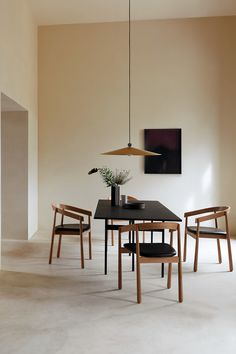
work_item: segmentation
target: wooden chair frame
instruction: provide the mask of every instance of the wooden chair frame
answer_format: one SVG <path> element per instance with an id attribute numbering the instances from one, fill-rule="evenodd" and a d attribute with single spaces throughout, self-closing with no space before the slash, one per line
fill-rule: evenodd
<path id="1" fill-rule="evenodd" d="M 60 258 L 62 235 L 75 235 L 80 236 L 80 241 L 81 263 L 81 268 L 84 268 L 84 256 L 83 239 L 83 235 L 88 232 L 89 238 L 88 236 L 89 242 L 89 259 L 92 259 L 92 251 L 91 228 L 91 220 L 92 212 L 88 210 L 83 209 L 73 206 L 64 204 L 60 204 L 59 207 L 52 203 L 52 207 L 54 211 L 53 227 L 52 231 L 51 242 L 49 257 L 49 264 L 53 263 L 52 262 L 53 250 L 55 234 L 59 236 L 57 252 L 57 258 Z M 61 216 L 61 226 L 64 222 L 64 217 L 68 217 L 78 221 L 80 225 L 80 230 L 78 234 L 78 230 L 72 231 L 74 230 L 65 231 L 62 233 L 56 233 L 56 223 L 58 214 L 62 215 Z M 88 221 L 89 228 L 85 231 L 83 231 L 82 224 L 85 216 Z"/>
<path id="2" fill-rule="evenodd" d="M 185 229 L 184 248 L 183 261 L 186 262 L 187 252 L 187 235 L 189 235 L 196 240 L 195 248 L 194 265 L 193 269 L 195 273 L 198 269 L 198 264 L 199 242 L 200 238 L 204 238 L 215 239 L 217 240 L 217 244 L 218 256 L 219 263 L 222 263 L 222 257 L 221 252 L 220 239 L 226 239 L 227 243 L 228 250 L 229 266 L 229 272 L 233 271 L 232 251 L 231 250 L 230 234 L 228 220 L 228 215 L 231 207 L 225 206 L 218 207 L 211 207 L 192 211 L 184 213 L 185 221 Z M 214 220 L 215 222 L 215 228 L 218 228 L 218 219 L 224 218 L 225 224 L 225 229 L 226 233 L 225 235 L 219 234 L 210 234 L 204 233 L 204 234 L 200 232 L 200 228 L 202 223 L 207 221 Z M 189 217 L 193 216 L 198 216 L 195 220 L 196 228 L 196 233 L 189 231 L 188 228 Z M 199 216 L 203 214 L 207 214 L 208 215 Z"/>
<path id="3" fill-rule="evenodd" d="M 178 223 L 170 222 L 153 222 L 151 223 L 145 223 L 123 226 L 119 228 L 119 239 L 118 266 L 118 289 L 122 289 L 122 254 L 131 252 L 129 250 L 122 246 L 122 234 L 126 232 L 134 232 L 136 241 L 136 271 L 137 293 L 137 302 L 140 304 L 142 300 L 141 291 L 141 282 L 140 265 L 144 263 L 168 263 L 168 268 L 167 289 L 171 288 L 172 263 L 178 263 L 178 296 L 179 302 L 183 302 L 183 294 L 182 273 L 181 248 L 180 227 Z M 170 231 L 170 244 L 172 247 L 173 241 L 173 233 L 177 231 L 177 255 L 170 257 L 145 257 L 140 255 L 139 231 L 146 231 L 163 230 L 167 230 L 166 229 Z"/>

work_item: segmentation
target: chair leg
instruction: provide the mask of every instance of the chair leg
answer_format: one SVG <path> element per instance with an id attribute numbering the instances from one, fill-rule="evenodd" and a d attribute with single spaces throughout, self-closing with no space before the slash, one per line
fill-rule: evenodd
<path id="1" fill-rule="evenodd" d="M 137 300 L 138 304 L 140 304 L 142 300 L 141 293 L 141 281 L 140 266 L 139 257 L 136 256 L 136 273 L 137 289 Z"/>
<path id="2" fill-rule="evenodd" d="M 91 261 L 92 257 L 92 243 L 91 234 L 91 230 L 89 233 L 89 258 Z"/>
<path id="3" fill-rule="evenodd" d="M 187 232 L 185 232 L 184 245 L 183 260 L 185 262 L 186 262 L 187 252 Z"/>
<path id="4" fill-rule="evenodd" d="M 119 240 L 119 244 L 118 248 L 119 246 L 118 255 L 118 289 L 122 289 L 122 256 L 121 247 L 120 238 Z"/>
<path id="5" fill-rule="evenodd" d="M 61 245 L 62 235 L 59 235 L 58 245 L 57 254 L 57 258 L 61 257 L 60 256 L 61 249 Z"/>
<path id="6" fill-rule="evenodd" d="M 115 243 L 114 242 L 114 230 L 111 230 L 111 241 L 113 247 Z"/>
<path id="7" fill-rule="evenodd" d="M 53 263 L 52 262 L 53 249 L 54 243 L 54 236 L 55 238 L 54 231 L 52 234 L 51 243 L 49 257 L 49 264 Z"/>
<path id="8" fill-rule="evenodd" d="M 228 249 L 229 265 L 229 271 L 232 272 L 233 270 L 233 263 L 232 258 L 231 243 L 230 238 L 231 237 L 227 236 L 227 243 Z"/>
<path id="9" fill-rule="evenodd" d="M 111 243 L 113 247 L 115 243 L 114 242 L 114 230 L 111 230 Z M 113 225 L 113 220 L 111 220 L 111 225 Z"/>
<path id="10" fill-rule="evenodd" d="M 81 259 L 81 268 L 84 268 L 84 257 L 83 242 L 83 234 L 81 234 L 80 237 L 80 245 Z"/>
<path id="11" fill-rule="evenodd" d="M 222 262 L 222 257 L 221 252 L 220 239 L 217 239 L 217 244 L 218 254 L 218 258 L 220 265 Z"/>
<path id="12" fill-rule="evenodd" d="M 181 260 L 179 260 L 178 267 L 178 294 L 179 302 L 183 302 L 183 288 L 182 271 L 182 264 Z"/>
<path id="13" fill-rule="evenodd" d="M 198 258 L 199 242 L 199 237 L 196 237 L 195 253 L 194 262 L 194 272 L 197 272 L 198 264 Z"/>
<path id="14" fill-rule="evenodd" d="M 172 263 L 169 263 L 168 266 L 168 273 L 167 284 L 167 288 L 170 289 L 171 287 L 172 273 Z"/>
<path id="15" fill-rule="evenodd" d="M 168 274 L 167 283 L 167 287 L 168 289 L 171 288 L 171 284 L 172 270 L 172 263 L 169 263 L 168 266 Z M 170 245 L 173 246 L 173 232 L 174 231 L 170 230 Z"/>

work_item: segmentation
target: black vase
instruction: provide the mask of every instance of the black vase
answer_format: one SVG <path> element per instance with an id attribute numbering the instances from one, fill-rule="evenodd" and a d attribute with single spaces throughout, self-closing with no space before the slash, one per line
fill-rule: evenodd
<path id="1" fill-rule="evenodd" d="M 118 186 L 111 186 L 111 205 L 114 206 L 119 206 L 120 202 L 120 187 Z"/>

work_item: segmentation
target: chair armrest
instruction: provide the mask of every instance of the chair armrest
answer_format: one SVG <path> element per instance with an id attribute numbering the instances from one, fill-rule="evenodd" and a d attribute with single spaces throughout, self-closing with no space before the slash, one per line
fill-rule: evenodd
<path id="1" fill-rule="evenodd" d="M 226 215 L 226 212 L 222 211 L 224 212 L 220 212 L 204 216 L 200 217 L 195 219 L 195 222 L 198 223 L 202 222 L 216 219 Z"/>
<path id="2" fill-rule="evenodd" d="M 82 214 L 90 216 L 92 216 L 92 212 L 88 210 L 79 208 L 78 207 L 62 204 L 60 204 L 60 206 L 62 209 L 69 210 Z"/>

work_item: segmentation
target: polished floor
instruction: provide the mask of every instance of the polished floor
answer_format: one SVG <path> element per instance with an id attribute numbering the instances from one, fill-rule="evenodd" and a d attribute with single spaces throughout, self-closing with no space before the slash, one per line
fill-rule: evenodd
<path id="1" fill-rule="evenodd" d="M 97 235 L 93 242 L 94 260 L 86 261 L 84 270 L 80 269 L 79 246 L 77 240 L 68 240 L 63 243 L 61 259 L 54 259 L 52 265 L 48 265 L 49 240 L 39 235 L 30 241 L 2 241 L 2 271 L 0 275 L 0 354 L 88 354 L 98 353 L 111 354 L 121 353 L 174 354 L 211 354 L 236 353 L 236 271 L 229 273 L 225 245 L 222 241 L 223 261 L 221 265 L 217 264 L 216 242 L 202 240 L 200 244 L 200 261 L 198 273 L 192 273 L 193 249 L 193 241 L 189 242 L 190 250 L 187 263 L 183 263 L 184 279 L 184 301 L 181 305 L 177 301 L 177 274 L 174 266 L 173 282 L 172 289 L 166 290 L 166 279 L 160 279 L 160 265 L 142 265 L 142 287 L 143 301 L 141 305 L 136 304 L 135 274 L 130 271 L 130 257 L 124 254 L 123 290 L 117 290 L 117 248 L 109 246 L 109 274 L 105 277 L 103 270 L 104 246 L 102 236 Z M 236 241 L 233 241 L 233 254 L 236 258 Z"/>

